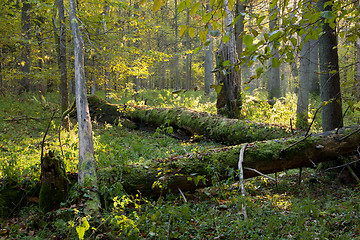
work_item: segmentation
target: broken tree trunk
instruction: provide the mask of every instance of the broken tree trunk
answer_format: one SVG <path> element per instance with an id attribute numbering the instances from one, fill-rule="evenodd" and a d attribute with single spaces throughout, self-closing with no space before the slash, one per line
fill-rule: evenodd
<path id="1" fill-rule="evenodd" d="M 247 142 L 261 141 L 267 139 L 274 139 L 283 137 L 287 137 L 291 135 L 289 129 L 283 126 L 267 124 L 235 119 L 224 118 L 202 112 L 198 112 L 182 108 L 152 108 L 145 106 L 136 106 L 116 105 L 110 104 L 104 100 L 94 96 L 88 97 L 90 112 L 91 116 L 95 117 L 97 121 L 111 123 L 117 122 L 121 116 L 132 120 L 137 124 L 158 127 L 167 124 L 177 129 L 185 130 L 187 133 L 202 135 L 207 138 L 216 141 L 225 143 L 231 145 Z"/>
<path id="2" fill-rule="evenodd" d="M 214 181 L 225 179 L 230 177 L 233 172 L 237 169 L 241 145 L 210 150 L 202 153 L 193 153 L 182 156 L 177 156 L 162 160 L 155 160 L 140 164 L 128 166 L 127 170 L 120 168 L 110 168 L 99 170 L 104 174 L 122 176 L 120 183 L 129 194 L 141 192 L 144 195 L 158 195 L 163 191 L 177 192 L 178 190 L 187 191 L 212 185 Z M 288 138 L 259 142 L 251 143 L 245 152 L 243 161 L 244 173 L 244 178 L 248 178 L 257 176 L 256 172 L 249 170 L 251 168 L 266 174 L 278 172 L 289 169 L 304 167 L 314 167 L 317 163 L 335 160 L 340 156 L 346 155 L 351 153 L 359 147 L 360 143 L 360 135 L 359 133 L 360 125 L 355 132 L 354 128 L 342 129 L 337 133 L 332 132 L 327 132 L 313 136 Z M 155 186 L 160 184 L 162 188 Z"/>

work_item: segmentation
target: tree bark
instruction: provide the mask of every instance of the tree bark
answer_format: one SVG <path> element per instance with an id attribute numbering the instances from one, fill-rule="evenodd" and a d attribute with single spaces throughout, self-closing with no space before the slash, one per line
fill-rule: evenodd
<path id="1" fill-rule="evenodd" d="M 94 213 L 99 211 L 100 203 L 99 197 L 97 191 L 97 176 L 95 163 L 94 148 L 92 133 L 92 128 L 86 93 L 86 86 L 84 70 L 84 63 L 83 42 L 82 37 L 80 32 L 76 15 L 75 0 L 69 0 L 70 20 L 73 35 L 75 64 L 75 91 L 78 123 L 79 149 L 78 181 L 80 185 L 88 190 L 91 197 L 87 202 L 85 210 L 86 213 Z"/>
<path id="2" fill-rule="evenodd" d="M 101 172 L 117 173 L 121 172 L 122 176 L 121 184 L 128 194 L 137 194 L 139 190 L 143 195 L 158 195 L 169 191 L 174 192 L 178 192 L 179 187 L 182 191 L 189 191 L 212 185 L 216 181 L 226 179 L 234 175 L 238 167 L 239 153 L 242 146 L 238 145 L 219 149 L 215 149 L 200 153 L 193 153 L 182 156 L 176 156 L 161 160 L 154 160 L 141 165 L 130 165 L 127 172 L 120 169 L 112 168 L 102 169 Z M 359 147 L 360 137 L 359 133 L 354 134 L 354 128 L 342 129 L 337 134 L 333 132 L 327 132 L 309 137 L 305 139 L 302 137 L 280 139 L 262 142 L 251 143 L 245 152 L 243 161 L 244 173 L 244 178 L 250 178 L 259 175 L 248 168 L 254 169 L 264 174 L 268 174 L 301 167 L 315 167 L 319 163 L 338 159 L 338 157 L 350 154 Z M 162 185 L 164 188 L 158 188 L 157 185 Z"/>
<path id="3" fill-rule="evenodd" d="M 62 112 L 64 112 L 68 109 L 69 105 L 69 90 L 67 77 L 66 44 L 66 28 L 65 21 L 64 8 L 64 4 L 63 0 L 57 0 L 58 9 L 59 17 L 59 27 L 60 31 L 59 38 L 59 61 L 61 76 L 60 82 L 61 102 L 61 108 Z M 70 122 L 68 117 L 64 117 L 66 118 L 63 121 L 63 128 L 69 131 L 70 126 Z"/>
<path id="4" fill-rule="evenodd" d="M 330 26 L 330 24 L 323 19 L 322 20 L 323 33 L 319 40 L 319 50 L 320 76 L 320 91 L 321 101 L 325 104 L 322 109 L 322 123 L 323 131 L 329 131 L 343 126 L 341 93 L 340 86 L 340 80 L 337 45 L 337 37 L 335 27 L 335 21 L 333 18 L 334 26 Z M 320 11 L 332 11 L 333 1 L 319 0 L 318 3 L 318 7 Z M 326 8 L 324 6 L 326 2 Z"/>
<path id="5" fill-rule="evenodd" d="M 217 64 L 220 70 L 217 74 L 218 82 L 222 85 L 220 93 L 218 93 L 217 103 L 216 105 L 218 114 L 224 116 L 237 119 L 240 118 L 240 113 L 242 104 L 241 93 L 241 87 L 240 76 L 239 72 L 235 69 L 235 65 L 237 62 L 236 44 L 235 41 L 234 29 L 231 24 L 233 21 L 232 13 L 229 7 L 228 0 L 225 0 L 223 6 L 226 16 L 224 19 L 225 31 L 229 38 L 227 42 L 221 42 L 217 56 Z"/>
<path id="6" fill-rule="evenodd" d="M 213 70 L 213 63 L 214 59 L 213 54 L 213 41 L 210 36 L 210 32 L 212 31 L 212 27 L 211 24 L 208 24 L 208 28 L 207 41 L 210 41 L 209 45 L 205 47 L 205 54 L 204 71 L 205 71 L 204 75 L 205 77 L 204 84 L 205 90 L 204 88 L 205 94 L 205 95 L 209 95 L 210 91 L 210 87 L 213 83 L 214 85 L 214 77 L 212 72 Z M 207 10 L 209 11 L 211 10 L 208 2 L 207 4 Z"/>
<path id="7" fill-rule="evenodd" d="M 310 60 L 310 41 L 304 42 L 305 34 L 302 38 L 303 44 L 300 54 L 300 72 L 299 85 L 297 105 L 296 116 L 296 127 L 299 129 L 307 129 L 308 125 L 308 116 L 309 94 L 309 80 L 310 72 L 309 74 Z"/>
<path id="8" fill-rule="evenodd" d="M 187 133 L 202 135 L 207 138 L 212 140 L 229 144 L 239 144 L 245 142 L 250 142 L 283 137 L 290 136 L 290 133 L 287 128 L 283 126 L 266 124 L 234 119 L 224 118 L 206 113 L 197 112 L 181 108 L 152 108 L 145 106 L 137 106 L 115 105 L 107 103 L 106 101 L 95 96 L 91 96 L 89 99 L 90 114 L 99 122 L 116 123 L 120 117 L 125 117 L 132 120 L 139 125 L 151 126 L 158 127 L 167 124 L 177 129 L 185 130 Z"/>
<path id="9" fill-rule="evenodd" d="M 319 44 L 318 40 L 309 39 L 310 45 L 310 57 L 309 76 L 309 91 L 312 95 L 319 96 L 320 92 L 319 79 Z"/>
<path id="10" fill-rule="evenodd" d="M 280 70 L 279 66 L 274 66 L 274 62 L 273 58 L 280 62 L 280 56 L 278 50 L 277 50 L 279 43 L 276 39 L 275 41 L 271 42 L 272 53 L 273 55 L 271 59 L 271 64 L 269 80 L 268 85 L 268 91 L 269 95 L 268 96 L 269 100 L 272 100 L 273 98 L 277 98 L 281 97 L 280 80 Z M 270 20 L 269 23 L 269 27 L 271 33 L 277 29 L 277 25 L 279 10 L 277 4 L 275 4 L 275 5 L 271 10 L 270 8 L 269 16 Z"/>

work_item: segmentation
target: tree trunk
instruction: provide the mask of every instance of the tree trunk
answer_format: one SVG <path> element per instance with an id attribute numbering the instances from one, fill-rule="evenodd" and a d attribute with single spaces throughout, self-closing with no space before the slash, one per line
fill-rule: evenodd
<path id="1" fill-rule="evenodd" d="M 227 42 L 221 42 L 217 56 L 218 61 L 217 65 L 220 67 L 221 71 L 217 73 L 218 83 L 223 84 L 220 93 L 218 93 L 217 103 L 216 105 L 218 114 L 224 116 L 231 118 L 240 118 L 240 113 L 242 104 L 241 93 L 241 84 L 239 74 L 234 65 L 237 63 L 237 57 L 234 30 L 233 26 L 230 24 L 233 22 L 232 13 L 228 5 L 229 5 L 228 0 L 225 0 L 223 5 L 226 16 L 224 20 L 224 25 L 226 26 L 225 31 L 229 38 Z"/>
<path id="2" fill-rule="evenodd" d="M 310 87 L 309 91 L 312 95 L 319 96 L 320 92 L 319 79 L 319 44 L 318 40 L 309 39 L 310 45 L 310 57 L 309 76 L 309 87 Z"/>
<path id="3" fill-rule="evenodd" d="M 84 63 L 83 42 L 81 34 L 79 30 L 78 22 L 76 15 L 75 0 L 69 0 L 70 20 L 73 35 L 75 64 L 75 91 L 78 123 L 79 145 L 78 181 L 80 185 L 89 191 L 90 198 L 87 202 L 85 210 L 86 213 L 94 213 L 99 211 L 100 203 L 97 187 L 97 176 L 95 163 L 94 148 L 92 133 L 92 128 L 86 93 L 86 89 L 84 69 Z"/>
<path id="4" fill-rule="evenodd" d="M 310 41 L 304 42 L 305 34 L 302 38 L 303 44 L 300 54 L 300 72 L 299 85 L 296 115 L 296 127 L 299 129 L 304 129 L 304 130 L 308 128 L 308 116 L 309 94 L 309 80 L 310 72 L 309 74 L 310 60 Z"/>
<path id="5" fill-rule="evenodd" d="M 279 42 L 275 40 L 271 43 L 272 53 L 273 55 L 271 59 L 271 64 L 269 80 L 268 85 L 269 100 L 271 100 L 274 98 L 278 98 L 281 96 L 280 81 L 280 69 L 277 63 L 275 66 L 275 62 L 277 62 L 280 60 L 280 56 L 278 50 L 277 50 Z M 270 9 L 269 18 L 270 16 L 269 28 L 271 33 L 277 29 L 277 25 L 279 10 L 277 4 L 275 4 L 274 8 Z"/>
<path id="6" fill-rule="evenodd" d="M 61 108 L 62 112 L 64 112 L 68 109 L 69 105 L 69 92 L 67 74 L 66 51 L 66 27 L 65 23 L 64 6 L 63 0 L 57 0 L 58 9 L 59 17 L 59 27 L 60 31 L 59 40 L 59 61 L 61 76 L 60 82 L 61 104 Z M 63 125 L 64 129 L 69 130 L 70 126 L 70 122 L 68 117 L 64 117 L 66 118 L 63 121 Z"/>
<path id="7" fill-rule="evenodd" d="M 189 191 L 212 185 L 216 181 L 234 177 L 234 170 L 237 172 L 239 158 L 239 153 L 242 146 L 238 145 L 219 149 L 215 149 L 200 153 L 193 153 L 182 156 L 176 156 L 161 160 L 154 160 L 143 165 L 133 165 L 129 166 L 129 171 L 122 171 L 122 169 L 111 168 L 103 169 L 100 171 L 110 173 L 121 173 L 122 178 L 121 183 L 128 194 L 136 194 L 140 191 L 142 195 L 158 195 L 162 193 L 172 192 L 185 191 Z M 254 169 L 264 174 L 268 174 L 301 167 L 315 167 L 317 163 L 338 159 L 338 157 L 350 154 L 359 147 L 360 137 L 359 133 L 350 135 L 355 129 L 343 129 L 337 134 L 332 132 L 328 132 L 309 137 L 305 139 L 302 137 L 280 139 L 262 142 L 251 143 L 246 149 L 243 160 L 244 174 L 244 178 L 249 178 L 259 175 L 248 168 Z M 156 187 L 161 184 L 163 188 Z"/>
<path id="8" fill-rule="evenodd" d="M 236 3 L 235 17 L 236 17 L 240 16 L 238 20 L 235 24 L 235 37 L 237 54 L 238 58 L 240 58 L 243 50 L 243 42 L 242 37 L 240 37 L 244 30 L 244 18 L 245 4 L 249 3 L 248 2 L 248 0 L 245 1 L 237 0 Z M 239 82 L 241 82 L 241 71 L 243 66 L 240 66 L 239 71 Z"/>
<path id="9" fill-rule="evenodd" d="M 319 40 L 319 58 L 321 75 L 320 76 L 320 91 L 321 101 L 326 104 L 322 108 L 322 123 L 323 131 L 329 131 L 343 126 L 341 93 L 340 88 L 340 80 L 337 45 L 337 37 L 335 27 L 335 19 L 334 22 L 334 29 L 324 19 L 322 20 L 323 32 Z M 318 7 L 320 11 L 332 11 L 333 1 L 319 0 Z M 326 2 L 326 7 L 323 6 Z"/>
<path id="10" fill-rule="evenodd" d="M 197 112 L 181 108 L 152 108 L 144 106 L 132 106 L 129 108 L 125 105 L 115 105 L 107 103 L 106 101 L 95 96 L 90 96 L 89 101 L 90 113 L 98 122 L 117 123 L 120 117 L 125 117 L 130 119 L 139 125 L 159 127 L 167 123 L 177 129 L 180 129 L 192 134 L 196 133 L 212 140 L 222 142 L 229 144 L 237 144 L 245 142 L 251 142 L 290 136 L 290 134 L 287 128 L 280 126 L 233 119 L 223 118 L 206 113 Z"/>
<path id="11" fill-rule="evenodd" d="M 212 71 L 213 71 L 213 60 L 214 62 L 213 55 L 213 39 L 211 39 L 210 34 L 211 30 L 212 32 L 212 28 L 211 24 L 208 24 L 208 28 L 207 41 L 211 41 L 208 46 L 205 47 L 205 57 L 204 68 L 205 74 L 204 72 L 205 79 L 204 83 L 205 87 L 205 95 L 209 95 L 210 91 L 210 87 L 213 83 L 214 85 L 214 79 Z M 207 4 L 207 8 L 209 12 L 211 10 L 209 4 Z"/>
<path id="12" fill-rule="evenodd" d="M 357 59 L 356 64 L 356 95 L 357 99 L 360 100 L 360 38 L 357 38 L 356 45 L 357 56 L 356 61 Z"/>
<path id="13" fill-rule="evenodd" d="M 178 7 L 177 0 L 175 0 L 175 9 L 174 13 L 175 31 L 175 41 L 174 50 L 175 72 L 175 88 L 178 89 L 180 88 L 179 70 L 179 66 L 178 49 Z"/>
<path id="14" fill-rule="evenodd" d="M 30 79 L 31 57 L 31 46 L 30 42 L 31 38 L 31 16 L 30 12 L 32 7 L 30 2 L 27 0 L 22 0 L 22 4 L 23 4 L 21 11 L 21 32 L 22 46 L 21 57 L 20 68 L 21 72 L 23 75 L 20 82 L 20 92 L 22 92 L 26 91 L 26 92 L 30 91 Z"/>

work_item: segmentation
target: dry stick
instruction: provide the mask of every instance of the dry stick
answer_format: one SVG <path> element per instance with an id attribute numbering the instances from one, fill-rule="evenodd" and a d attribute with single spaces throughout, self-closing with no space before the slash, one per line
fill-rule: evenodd
<path id="1" fill-rule="evenodd" d="M 245 170 L 249 170 L 254 172 L 257 173 L 257 174 L 270 179 L 271 180 L 275 181 L 276 183 L 278 182 L 277 179 L 275 179 L 265 174 L 264 174 L 257 170 L 252 168 L 246 167 L 244 167 Z"/>
<path id="2" fill-rule="evenodd" d="M 43 151 L 45 143 L 45 140 L 50 127 L 50 125 L 53 119 L 55 114 L 58 111 L 54 111 L 51 117 L 46 130 L 41 144 L 41 163 L 42 165 L 43 155 Z"/>
<path id="3" fill-rule="evenodd" d="M 187 200 L 185 196 L 179 187 L 178 189 L 185 202 L 187 202 Z"/>
<path id="4" fill-rule="evenodd" d="M 349 171 L 354 178 L 357 182 L 358 184 L 360 181 L 360 179 L 359 178 L 353 170 L 348 164 L 347 166 L 346 166 Z"/>
<path id="5" fill-rule="evenodd" d="M 360 159 L 344 164 L 333 167 L 328 168 L 319 172 L 320 173 L 335 169 L 348 166 L 349 165 L 356 163 L 360 161 Z"/>
<path id="6" fill-rule="evenodd" d="M 302 139 L 301 139 L 298 141 L 290 145 L 284 149 L 282 150 L 285 151 L 296 145 L 301 142 L 305 140 L 312 135 L 311 132 L 310 134 L 306 136 Z"/>
<path id="7" fill-rule="evenodd" d="M 241 194 L 243 198 L 245 197 L 245 193 L 244 182 L 243 168 L 242 164 L 243 162 L 244 152 L 246 148 L 248 145 L 248 143 L 245 143 L 242 147 L 240 151 L 239 158 L 239 160 L 238 165 L 240 182 Z M 242 212 L 244 216 L 244 219 L 247 219 L 246 207 L 243 203 L 242 206 Z"/>
<path id="8" fill-rule="evenodd" d="M 311 133 L 309 134 L 311 127 L 313 124 L 315 120 L 316 116 L 318 112 L 324 105 L 322 102 L 321 104 L 317 109 L 315 113 L 313 119 L 312 117 L 312 122 L 311 122 L 305 135 L 304 134 L 304 138 L 300 140 L 293 144 L 292 144 L 284 149 L 282 150 L 285 151 L 299 143 L 305 140 L 312 135 L 311 134 Z"/>
<path id="9" fill-rule="evenodd" d="M 59 143 L 61 151 L 62 157 L 64 160 L 64 155 L 62 146 L 61 137 L 61 130 L 62 122 L 68 114 L 69 114 L 74 110 L 76 105 L 76 102 L 75 99 L 71 107 L 65 111 L 62 115 L 59 125 L 58 131 L 58 135 Z"/>
<path id="10" fill-rule="evenodd" d="M 343 137 L 339 139 L 340 142 L 355 134 L 359 132 L 360 132 L 360 128 L 356 130 L 348 135 Z"/>

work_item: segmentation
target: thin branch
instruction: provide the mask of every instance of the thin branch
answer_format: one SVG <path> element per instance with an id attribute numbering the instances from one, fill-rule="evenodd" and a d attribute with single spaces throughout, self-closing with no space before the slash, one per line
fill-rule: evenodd
<path id="1" fill-rule="evenodd" d="M 305 140 L 312 135 L 311 132 L 310 134 L 306 136 L 302 139 L 301 139 L 298 141 L 290 145 L 284 149 L 282 150 L 285 151 L 296 145 L 301 142 Z"/>
<path id="2" fill-rule="evenodd" d="M 257 170 L 252 168 L 244 167 L 245 170 L 249 170 L 254 172 L 264 177 L 269 178 L 269 179 L 274 181 L 277 182 L 277 180 L 265 174 L 264 174 Z"/>
<path id="3" fill-rule="evenodd" d="M 357 133 L 360 132 L 360 128 L 356 130 L 348 135 L 345 136 L 339 139 L 340 142 L 344 140 Z"/>

